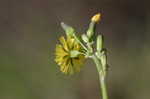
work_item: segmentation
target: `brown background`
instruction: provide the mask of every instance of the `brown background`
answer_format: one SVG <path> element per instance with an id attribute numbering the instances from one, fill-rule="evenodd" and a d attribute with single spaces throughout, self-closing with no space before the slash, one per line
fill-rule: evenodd
<path id="1" fill-rule="evenodd" d="M 81 72 L 73 76 L 66 76 L 61 73 L 60 72 L 58 67 L 54 61 L 54 53 L 55 45 L 58 41 L 58 38 L 62 35 L 64 35 L 64 31 L 60 28 L 60 22 L 62 21 L 74 27 L 80 34 L 85 32 L 88 27 L 89 21 L 91 16 L 98 12 L 102 12 L 102 21 L 97 27 L 97 33 L 102 33 L 105 37 L 105 46 L 108 50 L 108 59 L 110 66 L 109 75 L 108 73 L 107 82 L 110 99 L 150 99 L 150 79 L 149 75 L 150 69 L 150 38 L 150 2 L 143 0 L 0 0 L 0 99 L 100 99 L 100 95 L 99 88 L 97 71 L 93 63 L 89 59 L 86 63 Z"/>

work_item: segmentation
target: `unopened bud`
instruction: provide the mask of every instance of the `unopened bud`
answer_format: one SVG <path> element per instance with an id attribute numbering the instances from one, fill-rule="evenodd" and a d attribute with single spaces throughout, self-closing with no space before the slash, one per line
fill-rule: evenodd
<path id="1" fill-rule="evenodd" d="M 68 37 L 69 36 L 73 36 L 74 32 L 75 33 L 73 28 L 70 26 L 62 22 L 61 25 L 62 27 L 65 31 Z"/>
<path id="2" fill-rule="evenodd" d="M 99 13 L 95 15 L 91 18 L 92 23 L 93 22 L 99 22 L 101 18 L 101 14 Z"/>
<path id="3" fill-rule="evenodd" d="M 97 44 L 96 48 L 97 46 L 97 51 L 101 51 L 103 47 L 103 39 L 102 35 L 98 35 L 97 38 Z"/>

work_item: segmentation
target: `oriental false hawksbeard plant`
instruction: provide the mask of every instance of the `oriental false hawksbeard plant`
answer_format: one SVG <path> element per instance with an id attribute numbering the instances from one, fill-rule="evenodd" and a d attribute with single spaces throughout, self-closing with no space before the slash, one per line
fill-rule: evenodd
<path id="1" fill-rule="evenodd" d="M 55 56 L 56 54 L 55 61 L 59 66 L 61 72 L 65 74 L 71 75 L 77 72 L 79 72 L 82 67 L 83 66 L 86 59 L 92 59 L 94 62 L 96 66 L 99 76 L 102 93 L 102 98 L 104 99 L 108 99 L 108 98 L 105 81 L 107 72 L 107 64 L 106 49 L 104 48 L 103 47 L 104 40 L 102 34 L 96 35 L 95 31 L 96 27 L 95 29 L 97 23 L 100 22 L 101 18 L 101 14 L 99 13 L 98 13 L 91 18 L 91 23 L 90 21 L 89 27 L 86 32 L 86 33 L 79 36 L 76 35 L 76 31 L 70 26 L 62 22 L 61 25 L 66 34 L 65 36 L 61 36 L 59 39 L 60 43 L 56 45 Z"/>

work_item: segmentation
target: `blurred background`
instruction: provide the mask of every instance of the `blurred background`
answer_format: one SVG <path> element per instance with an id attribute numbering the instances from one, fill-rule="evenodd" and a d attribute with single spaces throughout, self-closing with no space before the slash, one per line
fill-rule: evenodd
<path id="1" fill-rule="evenodd" d="M 110 99 L 150 99 L 150 79 L 149 75 L 150 69 L 150 38 L 149 40 L 150 34 L 150 2 L 147 0 L 80 0 L 0 0 L 0 99 L 101 99 L 98 76 L 96 69 L 92 61 L 88 60 L 80 72 L 72 76 L 66 76 L 61 73 L 58 66 L 54 61 L 55 44 L 58 43 L 58 38 L 65 33 L 60 26 L 60 22 L 62 21 L 74 27 L 79 34 L 85 33 L 91 17 L 98 12 L 102 12 L 102 21 L 97 26 L 97 33 L 102 33 L 105 38 L 105 46 L 108 50 L 108 62 L 110 66 L 107 81 L 108 90 Z"/>

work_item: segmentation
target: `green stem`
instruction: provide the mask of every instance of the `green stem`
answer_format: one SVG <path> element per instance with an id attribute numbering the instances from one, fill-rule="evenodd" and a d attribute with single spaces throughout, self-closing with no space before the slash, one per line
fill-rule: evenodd
<path id="1" fill-rule="evenodd" d="M 105 82 L 105 79 L 101 79 L 100 77 L 100 81 L 102 93 L 102 99 L 108 99 L 107 90 Z"/>
<path id="2" fill-rule="evenodd" d="M 94 61 L 96 65 L 99 75 L 100 84 L 102 93 L 102 99 L 108 99 L 107 91 L 105 81 L 105 72 L 103 68 L 101 67 L 103 67 L 100 61 L 95 54 L 94 56 L 93 54 L 92 58 Z"/>

